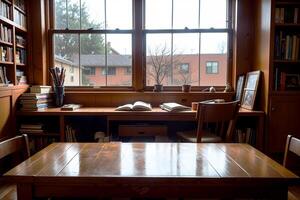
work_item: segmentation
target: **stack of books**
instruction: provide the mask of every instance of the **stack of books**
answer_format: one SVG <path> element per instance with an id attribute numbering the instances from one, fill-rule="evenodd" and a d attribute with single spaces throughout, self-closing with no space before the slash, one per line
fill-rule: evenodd
<path id="1" fill-rule="evenodd" d="M 49 107 L 50 103 L 51 105 L 52 99 L 50 93 L 51 86 L 32 86 L 30 89 L 30 93 L 23 93 L 20 98 L 21 110 L 22 111 L 40 111 L 44 110 Z"/>
<path id="2" fill-rule="evenodd" d="M 160 105 L 160 108 L 169 112 L 173 112 L 184 111 L 191 110 L 191 108 L 177 103 L 171 102 L 167 103 L 164 103 Z"/>
<path id="3" fill-rule="evenodd" d="M 22 134 L 33 134 L 44 133 L 43 126 L 43 124 L 21 124 L 19 131 Z"/>

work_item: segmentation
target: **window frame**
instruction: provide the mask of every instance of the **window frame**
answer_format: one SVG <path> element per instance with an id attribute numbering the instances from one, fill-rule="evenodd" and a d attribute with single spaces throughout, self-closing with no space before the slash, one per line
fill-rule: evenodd
<path id="1" fill-rule="evenodd" d="M 80 38 L 80 34 L 131 34 L 132 38 L 132 86 L 66 86 L 66 90 L 84 91 L 93 90 L 116 91 L 152 91 L 154 86 L 146 86 L 146 34 L 149 33 L 218 33 L 227 33 L 228 36 L 227 41 L 227 82 L 232 82 L 233 52 L 233 46 L 234 18 L 233 20 L 234 9 L 233 4 L 235 0 L 227 0 L 227 28 L 219 29 L 210 28 L 208 29 L 169 29 L 149 30 L 145 29 L 145 0 L 132 0 L 132 30 L 121 30 L 117 29 L 113 30 L 105 29 L 107 30 L 96 30 L 92 29 L 82 30 L 55 29 L 55 13 L 54 6 L 55 0 L 48 0 L 48 7 L 49 9 L 47 14 L 48 18 L 48 46 L 49 54 L 48 54 L 50 66 L 54 66 L 54 34 L 78 34 Z M 164 86 L 164 91 L 181 91 L 181 86 Z M 201 91 L 207 87 L 205 86 L 192 86 L 194 91 Z M 216 86 L 216 89 L 222 89 L 226 86 Z M 49 83 L 51 83 L 50 75 L 47 69 Z"/>

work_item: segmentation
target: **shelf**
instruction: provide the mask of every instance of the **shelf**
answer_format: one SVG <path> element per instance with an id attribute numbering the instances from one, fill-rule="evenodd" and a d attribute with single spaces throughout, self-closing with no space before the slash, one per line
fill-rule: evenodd
<path id="1" fill-rule="evenodd" d="M 276 6 L 281 6 L 296 5 L 300 5 L 300 2 L 296 2 L 284 1 L 278 1 L 280 2 L 276 2 Z"/>
<path id="2" fill-rule="evenodd" d="M 275 60 L 272 62 L 276 63 L 289 64 L 300 64 L 300 60 Z"/>
<path id="3" fill-rule="evenodd" d="M 2 64 L 13 65 L 14 63 L 13 62 L 1 61 L 0 60 L 0 64 Z"/>
<path id="4" fill-rule="evenodd" d="M 23 32 L 27 32 L 27 29 L 24 27 L 18 24 L 14 23 L 14 25 L 17 31 L 18 31 L 18 30 Z"/>
<path id="5" fill-rule="evenodd" d="M 0 44 L 8 45 L 9 46 L 13 46 L 13 43 L 7 42 L 0 40 Z"/>
<path id="6" fill-rule="evenodd" d="M 59 133 L 26 133 L 30 136 L 36 137 L 34 136 L 39 137 L 60 137 Z"/>
<path id="7" fill-rule="evenodd" d="M 18 44 L 17 45 L 16 44 L 17 48 L 21 48 L 26 49 L 26 47 L 22 45 Z"/>
<path id="8" fill-rule="evenodd" d="M 16 30 L 19 31 L 23 32 L 27 32 L 27 30 L 24 26 L 23 28 L 22 26 L 7 18 L 2 16 L 0 16 L 0 20 L 5 23 L 11 26 L 15 26 Z"/>
<path id="9" fill-rule="evenodd" d="M 17 66 L 26 66 L 26 64 L 22 63 L 16 63 Z"/>
<path id="10" fill-rule="evenodd" d="M 277 27 L 288 28 L 300 28 L 300 24 L 290 23 L 275 23 L 276 28 Z"/>
<path id="11" fill-rule="evenodd" d="M 300 95 L 300 90 L 296 90 L 294 91 L 272 91 L 271 94 L 273 96 L 296 96 Z"/>
<path id="12" fill-rule="evenodd" d="M 1 0 L 1 1 L 6 3 L 10 5 L 12 4 L 12 2 L 8 0 Z"/>

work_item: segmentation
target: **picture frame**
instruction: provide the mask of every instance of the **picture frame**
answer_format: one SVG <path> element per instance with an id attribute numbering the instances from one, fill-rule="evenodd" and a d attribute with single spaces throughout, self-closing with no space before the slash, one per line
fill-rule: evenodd
<path id="1" fill-rule="evenodd" d="M 241 103 L 241 98 L 243 93 L 243 89 L 245 81 L 245 75 L 240 75 L 238 78 L 236 88 L 236 93 L 235 100 L 239 100 Z"/>
<path id="2" fill-rule="evenodd" d="M 253 110 L 255 102 L 257 90 L 259 83 L 261 71 L 251 71 L 253 72 L 248 72 L 246 78 L 243 94 L 241 103 L 241 107 L 246 109 Z"/>
<path id="3" fill-rule="evenodd" d="M 286 74 L 285 79 L 285 89 L 288 90 L 298 90 L 300 87 L 300 75 L 298 74 Z"/>

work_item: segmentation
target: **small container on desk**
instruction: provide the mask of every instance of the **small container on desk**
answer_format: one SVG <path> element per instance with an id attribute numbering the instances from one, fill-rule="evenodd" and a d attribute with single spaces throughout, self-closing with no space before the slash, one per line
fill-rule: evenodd
<path id="1" fill-rule="evenodd" d="M 55 99 L 56 106 L 60 106 L 59 107 L 63 106 L 64 94 L 64 86 L 54 86 L 55 98 Z"/>

